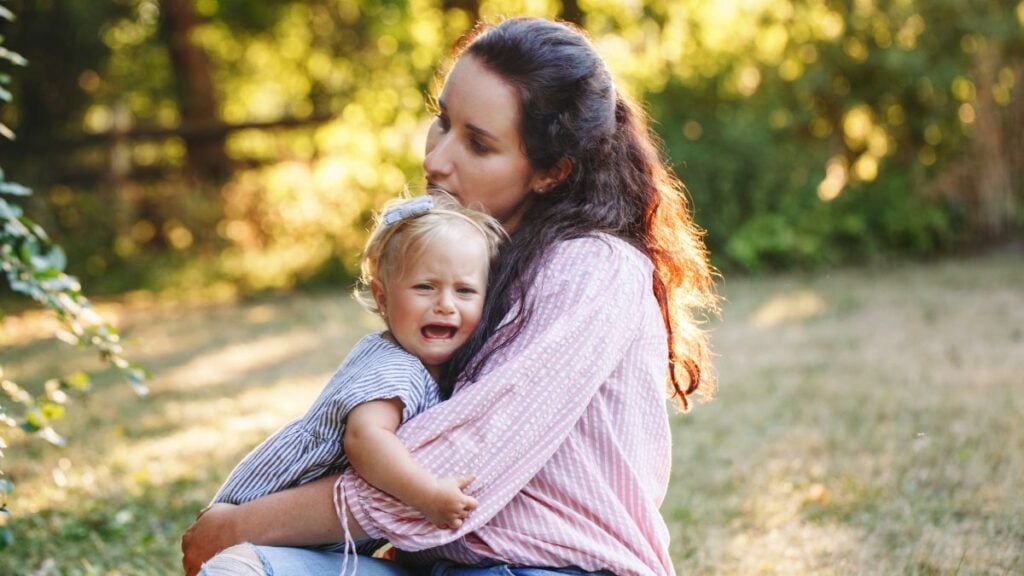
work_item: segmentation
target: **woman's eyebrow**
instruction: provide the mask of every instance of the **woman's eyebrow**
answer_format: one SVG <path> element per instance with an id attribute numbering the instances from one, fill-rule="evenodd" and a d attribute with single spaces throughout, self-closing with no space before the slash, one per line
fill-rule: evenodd
<path id="1" fill-rule="evenodd" d="M 500 141 L 497 136 L 485 129 L 468 122 L 466 125 L 467 129 L 474 133 L 495 141 Z M 447 113 L 447 106 L 444 100 L 439 97 L 436 101 L 438 107 L 442 113 Z"/>
<path id="2" fill-rule="evenodd" d="M 500 140 L 495 135 L 488 131 L 473 124 L 467 123 L 467 129 L 474 133 L 490 139 L 496 141 Z"/>

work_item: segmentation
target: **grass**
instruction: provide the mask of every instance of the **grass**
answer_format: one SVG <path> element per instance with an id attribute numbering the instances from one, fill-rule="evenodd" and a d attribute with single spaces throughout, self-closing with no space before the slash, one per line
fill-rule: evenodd
<path id="1" fill-rule="evenodd" d="M 715 401 L 674 417 L 675 457 L 672 485 L 662 509 L 673 535 L 672 552 L 679 574 L 1020 574 L 1024 570 L 1024 261 L 1016 254 L 998 254 L 970 260 L 729 281 L 723 285 L 723 319 L 713 327 L 721 389 Z M 103 306 L 129 337 L 130 356 L 154 370 L 150 398 L 138 399 L 108 371 L 99 371 L 93 393 L 74 401 L 60 427 L 71 442 L 63 450 L 12 436 L 4 467 L 17 486 L 11 499 L 17 543 L 0 557 L 0 574 L 173 574 L 179 570 L 178 537 L 233 465 L 253 445 L 287 419 L 301 413 L 351 345 L 376 324 L 340 291 L 331 294 L 282 296 L 244 303 L 200 304 L 126 301 Z M 0 342 L 5 376 L 29 385 L 76 367 L 99 368 L 92 358 L 68 354 L 46 338 L 49 319 L 25 312 L 6 320 Z"/>

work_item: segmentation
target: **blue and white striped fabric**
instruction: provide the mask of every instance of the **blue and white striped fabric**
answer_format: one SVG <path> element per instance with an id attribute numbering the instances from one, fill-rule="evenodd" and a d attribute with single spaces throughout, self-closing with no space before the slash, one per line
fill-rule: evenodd
<path id="1" fill-rule="evenodd" d="M 384 338 L 382 332 L 375 332 L 359 341 L 334 374 L 314 404 L 304 416 L 287 424 L 250 452 L 233 470 L 212 501 L 239 504 L 336 473 L 349 465 L 343 446 L 344 423 L 348 414 L 354 407 L 369 401 L 398 397 L 404 404 L 402 418 L 403 422 L 440 402 L 440 393 L 436 384 L 421 362 L 396 344 Z"/>

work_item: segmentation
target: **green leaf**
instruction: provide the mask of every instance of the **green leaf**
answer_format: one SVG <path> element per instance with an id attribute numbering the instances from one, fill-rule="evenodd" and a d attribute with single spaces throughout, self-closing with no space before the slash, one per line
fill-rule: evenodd
<path id="1" fill-rule="evenodd" d="M 28 196 L 32 193 L 31 189 L 15 182 L 10 182 L 2 181 L 2 174 L 0 174 L 0 193 L 15 196 Z"/>
<path id="2" fill-rule="evenodd" d="M 66 445 L 66 440 L 51 427 L 47 426 L 39 431 L 40 437 L 44 440 L 55 446 L 62 447 Z"/>
<path id="3" fill-rule="evenodd" d="M 134 366 L 125 370 L 125 375 L 135 392 L 140 396 L 146 396 L 149 392 L 148 388 L 145 384 L 147 373 L 144 369 Z"/>
<path id="4" fill-rule="evenodd" d="M 39 243 L 34 237 L 30 236 L 21 243 L 17 252 L 19 257 L 24 264 L 28 265 L 32 265 L 31 258 L 39 256 Z"/>
<path id="5" fill-rule="evenodd" d="M 91 381 L 89 375 L 82 371 L 78 371 L 60 380 L 63 384 L 70 388 L 78 390 L 86 390 L 90 387 Z"/>
<path id="6" fill-rule="evenodd" d="M 106 336 L 112 337 L 115 341 L 119 338 L 120 334 L 119 330 L 112 325 L 108 324 L 103 324 L 100 328 L 101 332 Z M 91 308 L 91 306 L 88 307 Z"/>
<path id="7" fill-rule="evenodd" d="M 5 59 L 14 64 L 20 66 L 26 66 L 29 61 L 19 54 L 9 50 L 0 46 L 0 59 Z"/>
<path id="8" fill-rule="evenodd" d="M 49 243 L 49 238 L 45 230 L 39 225 L 30 219 L 22 217 L 21 220 L 24 225 L 26 225 L 39 240 L 44 243 Z"/>
<path id="9" fill-rule="evenodd" d="M 35 254 L 29 256 L 29 260 L 30 264 L 35 271 L 39 272 L 43 272 L 47 271 L 51 269 L 51 263 L 46 257 Z"/>
<path id="10" fill-rule="evenodd" d="M 20 424 L 20 428 L 24 431 L 28 433 L 35 433 L 37 432 L 42 428 L 34 422 L 26 420 Z"/>
<path id="11" fill-rule="evenodd" d="M 53 403 L 46 403 L 40 408 L 44 418 L 48 420 L 58 420 L 64 417 L 65 413 L 65 408 L 59 404 Z"/>
<path id="12" fill-rule="evenodd" d="M 53 246 L 47 256 L 50 267 L 57 271 L 62 271 L 65 269 L 67 262 L 66 254 L 62 248 L 58 246 Z"/>
<path id="13" fill-rule="evenodd" d="M 16 18 L 14 14 L 11 10 L 4 6 L 0 5 L 0 18 L 2 18 L 12 22 L 15 21 Z"/>
<path id="14" fill-rule="evenodd" d="M 77 301 L 81 295 L 79 294 L 81 287 L 77 279 L 73 276 L 62 273 L 59 273 L 51 279 L 47 280 L 47 289 L 54 291 L 64 292 L 73 297 Z"/>
<path id="15" fill-rule="evenodd" d="M 15 279 L 9 279 L 9 285 L 12 290 L 25 294 L 31 295 L 32 291 L 33 285 L 21 280 Z"/>
<path id="16" fill-rule="evenodd" d="M 20 207 L 8 203 L 2 199 L 0 199 L 0 218 L 13 220 L 20 224 L 17 220 L 22 214 Z M 20 235 L 16 231 L 15 235 Z"/>

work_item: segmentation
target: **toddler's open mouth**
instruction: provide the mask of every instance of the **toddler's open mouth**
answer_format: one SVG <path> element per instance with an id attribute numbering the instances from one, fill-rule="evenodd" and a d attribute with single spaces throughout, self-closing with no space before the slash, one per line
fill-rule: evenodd
<path id="1" fill-rule="evenodd" d="M 457 327 L 448 325 L 431 324 L 424 326 L 421 330 L 421 334 L 428 339 L 449 339 L 453 337 L 457 331 Z"/>

